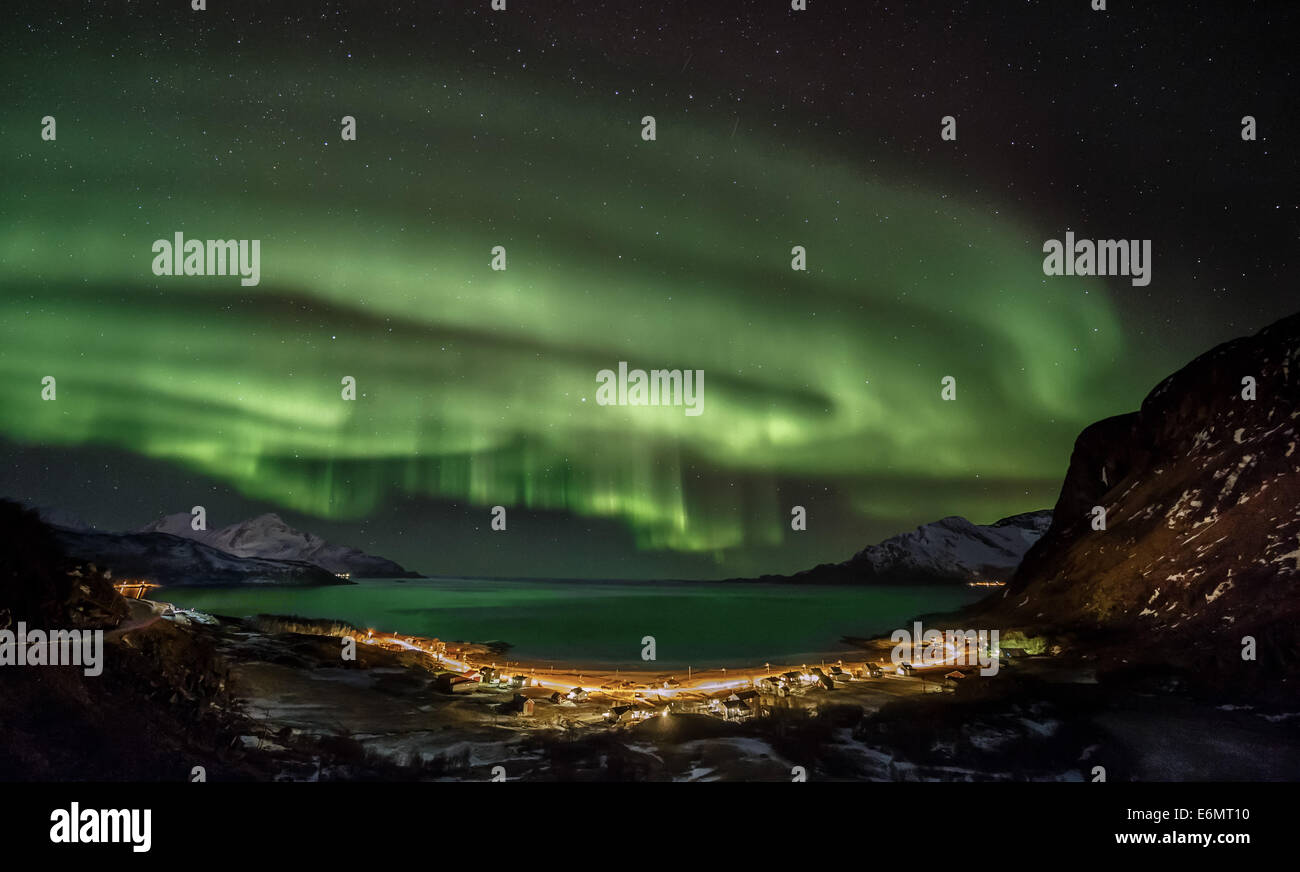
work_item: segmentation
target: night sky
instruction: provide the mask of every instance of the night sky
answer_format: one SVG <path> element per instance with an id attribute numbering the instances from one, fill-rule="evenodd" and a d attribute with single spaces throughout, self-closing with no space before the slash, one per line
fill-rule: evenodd
<path id="1" fill-rule="evenodd" d="M 1134 409 L 1156 382 L 1204 350 L 1295 312 L 1299 177 L 1294 150 L 1296 4 L 1111 4 L 1095 13 L 1086 0 L 944 4 L 811 1 L 798 13 L 785 0 L 655 3 L 516 0 L 494 13 L 487 2 L 209 4 L 202 13 L 182 1 L 144 4 L 16 3 L 0 25 L 5 96 L 0 122 L 0 495 L 60 508 L 107 529 L 127 529 L 201 503 L 213 528 L 272 510 L 301 527 L 435 575 L 707 578 L 799 570 L 951 513 L 981 522 L 1054 504 L 1076 434 L 1093 420 Z M 633 367 L 703 369 L 705 412 L 596 405 L 596 372 L 622 361 Z M 1083 239 L 1152 239 L 1152 279 L 1043 276 L 1043 243 L 1070 230 Z M 261 240 L 261 279 L 154 276 L 152 243 L 180 231 L 188 238 Z M 791 506 L 808 507 L 808 531 L 790 531 Z M 507 532 L 488 529 L 494 504 L 508 508 Z M 807 247 L 808 271 L 790 270 L 792 246 Z M 940 140 L 942 116 L 956 117 L 958 140 Z M 957 378 L 957 401 L 940 400 L 940 379 Z M 342 116 L 356 117 L 357 141 L 340 140 Z M 1258 119 L 1258 141 L 1241 140 L 1245 114 Z M 357 378 L 357 401 L 341 400 L 341 378 Z M 490 269 L 494 245 L 507 248 L 508 270 Z M 57 377 L 57 401 L 41 401 L 44 376 Z M 57 118 L 57 140 L 40 138 L 45 115 Z M 642 141 L 644 115 L 656 117 L 657 140 Z"/>

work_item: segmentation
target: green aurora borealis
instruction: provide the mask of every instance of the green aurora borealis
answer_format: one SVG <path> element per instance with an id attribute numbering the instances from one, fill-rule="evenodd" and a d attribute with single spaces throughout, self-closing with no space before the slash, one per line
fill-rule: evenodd
<path id="1" fill-rule="evenodd" d="M 0 140 L 5 227 L 0 252 L 0 436 L 17 444 L 118 449 L 226 484 L 247 498 L 325 520 L 365 519 L 394 498 L 421 497 L 471 506 L 552 510 L 625 524 L 640 550 L 709 554 L 725 575 L 735 554 L 788 540 L 790 508 L 834 489 L 840 528 L 961 513 L 979 522 L 1052 504 L 1075 435 L 1089 422 L 1133 407 L 1169 364 L 1134 356 L 1101 279 L 1043 278 L 1041 242 L 1060 230 L 989 196 L 964 198 L 885 160 L 866 167 L 819 140 L 621 96 L 580 100 L 546 77 L 528 82 L 385 62 L 338 71 L 299 53 L 257 63 L 236 53 L 213 66 L 160 65 L 130 55 L 41 72 L 41 87 L 19 91 L 3 110 Z M 705 370 L 704 415 L 690 418 L 679 408 L 597 407 L 595 372 L 618 364 Z M 152 242 L 178 231 L 196 239 L 261 239 L 261 285 L 242 289 L 237 277 L 156 278 L 150 271 Z M 340 116 L 357 116 L 358 141 L 338 142 Z M 40 141 L 39 118 L 57 116 L 58 141 Z M 808 273 L 790 270 L 792 245 L 808 248 Z M 641 115 L 657 116 L 658 141 L 640 140 Z M 940 378 L 957 377 L 958 401 L 940 401 Z M 508 271 L 489 269 L 493 245 L 507 247 Z M 43 376 L 58 378 L 58 401 L 40 401 Z M 358 401 L 340 400 L 341 377 L 356 376 Z"/>

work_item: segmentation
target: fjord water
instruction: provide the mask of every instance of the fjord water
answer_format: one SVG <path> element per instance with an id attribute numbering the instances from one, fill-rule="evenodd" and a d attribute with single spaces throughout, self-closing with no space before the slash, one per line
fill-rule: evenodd
<path id="1" fill-rule="evenodd" d="M 658 665 L 701 668 L 749 666 L 819 652 L 845 650 L 840 637 L 885 634 L 906 626 L 918 614 L 950 610 L 980 597 L 983 593 L 963 586 L 900 586 L 844 587 L 743 583 L 672 582 L 522 581 L 456 579 L 378 580 L 338 586 L 304 588 L 249 586 L 234 588 L 172 588 L 154 592 L 157 599 L 219 615 L 242 617 L 262 613 L 343 620 L 364 628 L 459 641 L 510 642 L 509 659 L 611 666 L 641 666 L 642 638 L 655 636 Z"/>

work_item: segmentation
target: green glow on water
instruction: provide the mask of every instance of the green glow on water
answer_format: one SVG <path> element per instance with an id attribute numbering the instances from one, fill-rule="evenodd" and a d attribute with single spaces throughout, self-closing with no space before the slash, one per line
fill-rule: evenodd
<path id="1" fill-rule="evenodd" d="M 314 588 L 173 588 L 158 592 L 158 598 L 198 610 L 238 617 L 261 613 L 344 620 L 365 628 L 462 641 L 505 641 L 512 644 L 509 658 L 640 668 L 641 638 L 655 636 L 659 666 L 670 667 L 750 666 L 785 657 L 835 650 L 843 635 L 887 634 L 896 627 L 908 627 L 917 614 L 954 608 L 983 595 L 963 587 L 809 587 L 781 585 L 688 583 L 516 582 L 475 580 L 426 580 L 403 582 L 376 580 L 349 586 Z"/>

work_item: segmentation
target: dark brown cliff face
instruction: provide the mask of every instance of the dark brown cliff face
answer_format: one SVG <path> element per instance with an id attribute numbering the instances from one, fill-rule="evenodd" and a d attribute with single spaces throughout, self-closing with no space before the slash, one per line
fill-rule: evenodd
<path id="1" fill-rule="evenodd" d="M 116 593 L 108 577 L 93 566 L 77 564 L 67 559 L 58 544 L 55 533 L 34 512 L 9 501 L 0 500 L 0 585 L 0 629 L 14 629 L 20 621 L 36 627 L 77 628 L 112 628 L 126 615 L 126 604 Z"/>
<path id="2" fill-rule="evenodd" d="M 78 666 L 0 666 L 0 780 L 185 780 L 193 765 L 206 765 L 214 772 L 243 772 L 221 755 L 242 725 L 235 715 L 225 669 L 210 638 L 153 616 L 145 603 L 131 603 L 119 596 L 103 570 L 68 559 L 59 547 L 58 536 L 31 511 L 7 501 L 0 501 L 0 629 L 16 634 L 20 622 L 30 630 L 101 630 L 104 634 L 100 675 L 89 675 Z"/>
<path id="3" fill-rule="evenodd" d="M 1138 412 L 1106 419 L 1086 428 L 1078 437 L 1049 531 L 1028 553 L 1003 594 L 977 605 L 975 613 L 1009 627 L 1113 631 L 1138 658 L 1145 651 L 1241 664 L 1242 636 L 1256 637 L 1260 664 L 1272 675 L 1292 673 L 1300 666 L 1300 401 L 1300 318 L 1297 314 L 1250 337 L 1231 341 L 1206 353 L 1155 387 Z M 1093 506 L 1106 508 L 1106 530 L 1093 530 Z M 1245 378 L 1255 380 L 1255 400 L 1243 398 Z"/>

